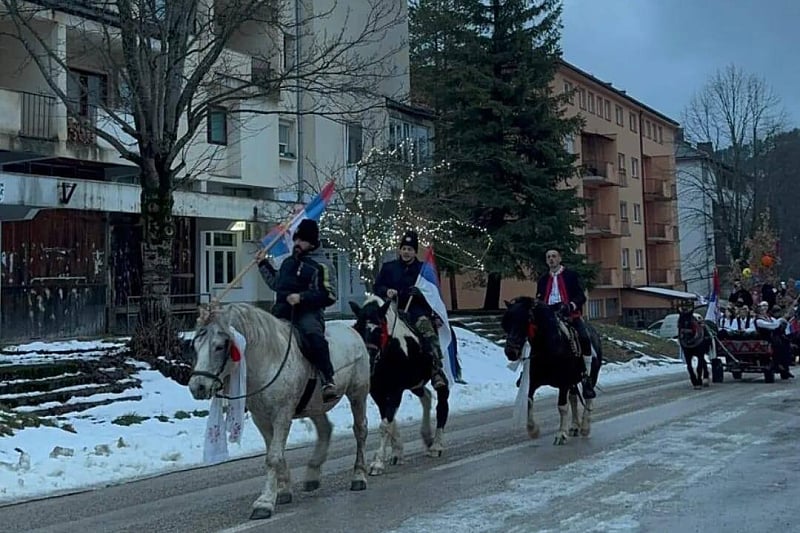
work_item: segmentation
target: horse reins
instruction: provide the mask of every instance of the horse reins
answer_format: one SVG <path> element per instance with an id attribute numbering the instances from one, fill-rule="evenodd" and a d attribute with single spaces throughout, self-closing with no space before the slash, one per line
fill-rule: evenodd
<path id="1" fill-rule="evenodd" d="M 230 396 L 222 394 L 218 391 L 215 396 L 222 399 L 233 400 L 244 399 L 262 392 L 274 384 L 282 372 L 288 360 L 292 345 L 292 341 L 295 333 L 294 318 L 295 310 L 295 306 L 291 306 L 289 338 L 285 352 L 281 363 L 276 373 L 270 381 L 255 391 L 236 396 Z M 220 376 L 224 370 L 228 360 L 227 355 L 218 374 L 213 374 L 209 372 L 199 371 L 193 371 L 190 375 L 196 375 L 213 379 L 222 384 L 222 380 Z"/>

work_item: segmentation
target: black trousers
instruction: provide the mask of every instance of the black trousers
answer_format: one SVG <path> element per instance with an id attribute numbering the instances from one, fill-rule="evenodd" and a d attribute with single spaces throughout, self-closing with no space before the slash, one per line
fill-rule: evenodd
<path id="1" fill-rule="evenodd" d="M 303 346 L 302 347 L 306 356 L 316 367 L 320 372 L 326 381 L 331 381 L 333 377 L 334 372 L 331 361 L 329 347 L 325 335 L 325 323 L 321 313 L 313 312 L 304 312 L 295 317 L 295 325 L 301 337 Z"/>

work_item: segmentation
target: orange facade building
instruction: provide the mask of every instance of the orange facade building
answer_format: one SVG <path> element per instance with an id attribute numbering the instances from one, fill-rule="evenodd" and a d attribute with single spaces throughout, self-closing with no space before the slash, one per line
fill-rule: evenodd
<path id="1" fill-rule="evenodd" d="M 570 185 L 576 187 L 580 195 L 589 201 L 585 214 L 586 226 L 581 231 L 585 239 L 580 251 L 587 254 L 588 262 L 600 264 L 600 271 L 584 312 L 589 318 L 640 326 L 659 318 L 683 296 L 679 260 L 674 144 L 679 124 L 620 90 L 563 61 L 553 82 L 553 91 L 574 93 L 566 109 L 568 115 L 580 114 L 584 119 L 584 126 L 579 136 L 566 141 L 567 147 L 579 156 L 577 177 Z M 458 309 L 478 309 L 483 306 L 484 289 L 474 285 L 469 276 L 458 276 L 456 282 Z M 508 299 L 521 294 L 534 295 L 534 281 L 503 280 L 502 297 Z M 443 288 L 447 304 L 452 306 L 449 283 L 444 282 Z"/>

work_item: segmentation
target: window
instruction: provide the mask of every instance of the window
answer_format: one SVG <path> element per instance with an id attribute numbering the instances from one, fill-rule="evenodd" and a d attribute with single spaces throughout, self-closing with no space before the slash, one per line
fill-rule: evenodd
<path id="1" fill-rule="evenodd" d="M 631 159 L 631 176 L 634 178 L 638 178 L 639 174 L 639 161 L 637 158 L 633 157 Z"/>
<path id="2" fill-rule="evenodd" d="M 621 126 L 624 126 L 624 112 L 622 107 L 618 105 L 617 104 L 615 108 L 616 118 L 616 123 Z"/>
<path id="3" fill-rule="evenodd" d="M 634 223 L 639 224 L 641 224 L 641 205 L 637 203 L 633 203 L 633 219 Z"/>
<path id="4" fill-rule="evenodd" d="M 97 105 L 104 105 L 108 103 L 108 79 L 105 74 L 93 73 L 71 68 L 67 77 L 67 95 L 70 101 L 76 105 L 78 113 L 83 117 L 95 116 Z"/>
<path id="5" fill-rule="evenodd" d="M 347 164 L 355 164 L 361 161 L 363 157 L 363 129 L 361 123 L 347 123 Z"/>
<path id="6" fill-rule="evenodd" d="M 582 88 L 580 88 L 579 90 L 578 88 L 579 102 L 579 108 L 585 110 L 586 108 L 586 90 Z"/>
<path id="7" fill-rule="evenodd" d="M 568 153 L 573 154 L 575 153 L 575 139 L 573 135 L 568 135 L 565 137 L 564 144 L 564 148 Z"/>
<path id="8" fill-rule="evenodd" d="M 605 108 L 605 118 L 607 121 L 611 121 L 611 103 L 609 100 L 605 100 L 604 104 Z"/>
<path id="9" fill-rule="evenodd" d="M 208 293 L 214 288 L 225 286 L 233 281 L 237 273 L 237 232 L 218 232 L 210 231 L 204 233 L 205 289 Z"/>
<path id="10" fill-rule="evenodd" d="M 602 318 L 603 300 L 591 299 L 587 302 L 587 317 L 591 319 L 594 318 Z"/>
<path id="11" fill-rule="evenodd" d="M 588 109 L 589 113 L 595 113 L 595 97 L 594 93 L 590 92 L 588 92 Z"/>
<path id="12" fill-rule="evenodd" d="M 625 154 L 621 153 L 618 153 L 618 169 L 624 171 L 626 168 L 626 159 Z"/>
<path id="13" fill-rule="evenodd" d="M 619 302 L 618 298 L 609 298 L 605 300 L 606 304 L 606 317 L 614 317 L 618 316 L 619 312 Z"/>
<path id="14" fill-rule="evenodd" d="M 638 122 L 637 115 L 633 112 L 631 112 L 629 116 L 630 126 L 630 130 L 634 132 L 638 132 Z"/>
<path id="15" fill-rule="evenodd" d="M 295 60 L 296 40 L 294 36 L 288 33 L 284 33 L 283 44 L 283 54 L 282 58 L 284 71 L 287 71 L 295 66 Z"/>
<path id="16" fill-rule="evenodd" d="M 623 269 L 629 268 L 629 248 L 622 248 L 621 260 Z"/>
<path id="17" fill-rule="evenodd" d="M 643 269 L 644 261 L 643 254 L 643 250 L 641 249 L 636 249 L 635 252 L 635 268 L 638 269 Z"/>
<path id="18" fill-rule="evenodd" d="M 623 222 L 628 220 L 628 209 L 627 202 L 623 201 L 620 201 L 620 218 Z"/>
<path id="19" fill-rule="evenodd" d="M 288 122 L 279 122 L 278 142 L 279 154 L 280 157 L 291 158 L 295 157 L 293 145 L 293 125 Z"/>
<path id="20" fill-rule="evenodd" d="M 211 144 L 223 145 L 227 145 L 227 136 L 228 132 L 227 123 L 227 112 L 226 108 L 217 107 L 209 109 L 207 120 L 207 142 Z"/>
<path id="21" fill-rule="evenodd" d="M 649 120 L 645 122 L 646 128 L 646 132 L 645 134 L 647 138 L 651 138 L 653 137 L 651 129 L 651 123 Z"/>
<path id="22" fill-rule="evenodd" d="M 658 142 L 661 144 L 663 144 L 663 130 L 662 126 L 658 126 Z"/>
<path id="23" fill-rule="evenodd" d="M 575 104 L 575 99 L 573 90 L 573 86 L 571 82 L 565 81 L 564 84 L 564 93 L 568 95 L 568 102 L 573 105 Z"/>
<path id="24" fill-rule="evenodd" d="M 414 124 L 410 123 L 398 118 L 391 118 L 389 124 L 389 150 L 399 150 L 397 157 L 412 163 L 419 164 L 428 161 L 432 154 L 433 149 L 430 139 L 430 128 L 424 125 Z"/>

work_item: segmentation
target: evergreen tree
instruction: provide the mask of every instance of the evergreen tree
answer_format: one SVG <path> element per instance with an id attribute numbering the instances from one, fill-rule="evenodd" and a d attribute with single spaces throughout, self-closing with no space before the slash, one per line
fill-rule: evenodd
<path id="1" fill-rule="evenodd" d="M 488 277 L 484 309 L 498 309 L 502 277 L 532 278 L 542 271 L 545 250 L 561 247 L 570 266 L 583 267 L 583 260 L 574 253 L 581 241 L 574 231 L 581 223 L 580 200 L 566 182 L 575 175 L 575 156 L 567 151 L 563 141 L 580 130 L 580 119 L 563 116 L 566 95 L 554 94 L 550 86 L 560 61 L 560 1 L 552 0 L 417 0 L 411 7 L 412 84 L 418 100 L 433 107 L 438 116 L 435 147 L 450 163 L 434 182 L 441 202 L 488 230 L 494 242 L 486 258 Z"/>

